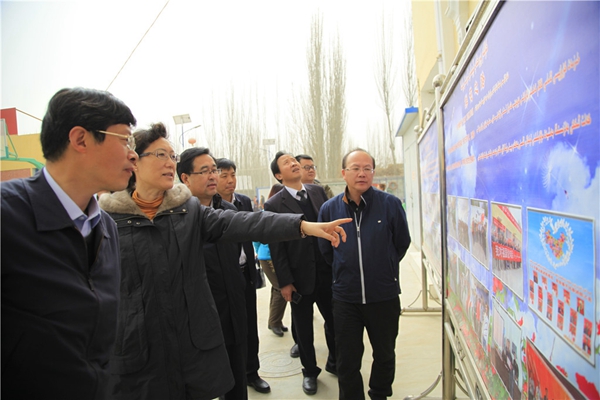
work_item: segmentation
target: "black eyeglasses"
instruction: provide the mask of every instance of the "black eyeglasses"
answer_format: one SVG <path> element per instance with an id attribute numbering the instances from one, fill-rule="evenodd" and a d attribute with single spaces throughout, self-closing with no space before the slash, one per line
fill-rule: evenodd
<path id="1" fill-rule="evenodd" d="M 127 147 L 131 150 L 134 151 L 136 147 L 135 139 L 133 135 L 118 134 L 118 133 L 109 132 L 101 130 L 97 130 L 96 132 L 102 133 L 106 135 L 109 135 L 118 137 L 124 139 L 126 139 L 127 143 Z"/>
<path id="2" fill-rule="evenodd" d="M 316 165 L 306 165 L 301 167 L 303 168 L 303 169 L 307 171 L 314 170 L 316 171 L 317 168 Z"/>
<path id="3" fill-rule="evenodd" d="M 156 151 L 139 154 L 139 158 L 141 158 L 149 155 L 153 155 L 159 159 L 162 160 L 166 160 L 170 159 L 172 161 L 176 163 L 180 161 L 180 157 L 179 154 L 172 153 L 170 154 L 164 149 L 157 149 Z"/>
<path id="4" fill-rule="evenodd" d="M 198 175 L 202 175 L 206 174 L 211 175 L 220 175 L 222 170 L 220 169 L 215 169 L 211 170 L 206 170 L 195 172 L 191 172 L 187 174 L 191 175 L 198 174 Z"/>

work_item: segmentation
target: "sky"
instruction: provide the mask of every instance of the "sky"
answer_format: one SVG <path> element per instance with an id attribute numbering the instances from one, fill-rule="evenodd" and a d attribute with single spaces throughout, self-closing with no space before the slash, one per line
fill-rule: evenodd
<path id="1" fill-rule="evenodd" d="M 321 13 L 325 30 L 324 42 L 329 43 L 338 32 L 347 62 L 346 100 L 347 104 L 347 133 L 361 145 L 365 145 L 364 139 L 383 118 L 375 82 L 375 66 L 383 14 L 393 30 L 397 66 L 401 67 L 403 19 L 411 2 L 387 0 L 363 1 L 209 1 L 175 0 L 115 1 L 80 0 L 76 1 L 1 1 L 1 108 L 15 107 L 24 113 L 18 113 L 19 134 L 39 133 L 40 122 L 24 112 L 42 119 L 51 96 L 61 88 L 79 86 L 108 90 L 127 104 L 137 118 L 139 128 L 161 120 L 175 133 L 187 130 L 202 143 L 203 127 L 189 129 L 205 122 L 208 106 L 234 92 L 236 96 L 260 99 L 268 113 L 287 114 L 292 97 L 307 83 L 306 52 L 312 16 Z M 394 124 L 399 125 L 405 107 L 400 86 Z M 192 122 L 181 127 L 174 124 L 173 115 L 189 114 Z"/>

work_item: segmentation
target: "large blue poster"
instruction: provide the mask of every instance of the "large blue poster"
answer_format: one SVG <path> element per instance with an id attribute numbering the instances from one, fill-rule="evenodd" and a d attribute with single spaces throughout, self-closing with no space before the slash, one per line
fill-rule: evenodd
<path id="1" fill-rule="evenodd" d="M 492 397 L 555 398 L 600 398 L 600 310 L 598 294 L 600 290 L 599 254 L 600 184 L 600 2 L 533 2 L 507 1 L 501 8 L 477 47 L 443 106 L 446 166 L 449 272 L 450 290 L 461 281 L 472 285 L 448 296 L 455 309 L 463 313 L 470 326 L 465 335 L 473 336 L 470 346 Z"/>

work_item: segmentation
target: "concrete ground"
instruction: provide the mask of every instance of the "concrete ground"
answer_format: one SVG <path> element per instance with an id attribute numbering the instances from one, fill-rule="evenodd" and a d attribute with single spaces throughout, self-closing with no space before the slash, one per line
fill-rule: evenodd
<path id="1" fill-rule="evenodd" d="M 436 380 L 442 369 L 442 323 L 441 312 L 424 312 L 422 311 L 420 253 L 412 248 L 401 263 L 401 285 L 402 289 L 401 302 L 403 309 L 407 309 L 400 318 L 400 328 L 396 349 L 396 376 L 393 386 L 393 395 L 390 399 L 403 399 L 410 396 L 417 397 L 428 389 Z M 267 281 L 267 287 L 257 290 L 257 306 L 259 318 L 260 352 L 261 368 L 258 374 L 271 385 L 271 393 L 262 394 L 249 387 L 249 399 L 257 400 L 312 399 L 338 399 L 337 378 L 324 370 L 327 352 L 323 331 L 323 320 L 316 307 L 314 320 L 315 334 L 315 345 L 319 365 L 323 370 L 318 379 L 318 392 L 312 396 L 306 395 L 302 390 L 301 364 L 299 358 L 291 358 L 288 353 L 294 341 L 289 331 L 282 337 L 275 336 L 267 327 L 268 310 L 270 287 Z M 368 338 L 365 333 L 365 350 L 362 370 L 365 392 L 368 388 L 368 382 L 372 359 Z M 441 380 L 426 398 L 442 398 Z M 291 327 L 291 310 L 288 305 L 284 319 L 284 326 Z M 429 297 L 428 308 L 440 308 L 439 304 Z M 457 389 L 456 393 L 459 398 L 467 397 Z"/>

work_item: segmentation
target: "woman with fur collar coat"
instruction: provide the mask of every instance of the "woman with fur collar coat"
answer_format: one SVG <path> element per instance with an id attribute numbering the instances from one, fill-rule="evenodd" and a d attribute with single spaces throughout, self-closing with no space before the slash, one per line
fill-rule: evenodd
<path id="1" fill-rule="evenodd" d="M 345 233 L 339 225 L 350 220 L 340 220 L 327 224 L 309 223 L 297 215 L 235 212 L 230 210 L 216 210 L 202 206 L 184 185 L 174 185 L 175 169 L 178 158 L 167 138 L 167 133 L 163 124 L 159 123 L 134 134 L 139 158 L 128 190 L 100 196 L 100 206 L 109 213 L 117 225 L 120 242 L 121 264 L 121 294 L 115 345 L 110 361 L 110 368 L 113 378 L 110 390 L 116 399 L 213 399 L 227 392 L 233 383 L 218 316 L 207 280 L 202 243 L 223 240 L 239 242 L 250 240 L 268 242 L 297 239 L 304 235 L 312 235 L 330 239 L 336 245 L 345 238 Z"/>

